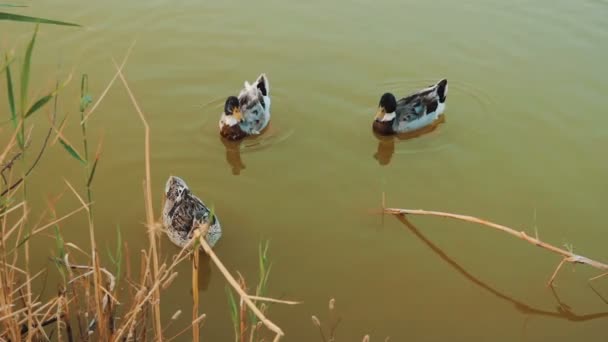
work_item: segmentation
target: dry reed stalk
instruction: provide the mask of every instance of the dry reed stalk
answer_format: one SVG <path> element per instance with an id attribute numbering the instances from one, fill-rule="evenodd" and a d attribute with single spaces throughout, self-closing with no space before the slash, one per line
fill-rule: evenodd
<path id="1" fill-rule="evenodd" d="M 252 295 L 248 295 L 248 297 L 254 301 L 258 301 L 276 303 L 288 305 L 297 305 L 302 303 L 303 302 L 295 301 L 281 300 L 272 298 L 256 296 Z"/>
<path id="2" fill-rule="evenodd" d="M 30 263 L 29 256 L 29 243 L 30 239 L 28 237 L 25 242 L 24 255 L 25 253 L 25 268 L 24 268 L 26 280 L 26 301 L 25 306 L 28 308 L 27 313 L 27 320 L 28 328 L 33 327 L 33 316 L 31 308 L 32 301 L 31 298 L 31 285 L 29 263 Z M 27 342 L 31 342 L 32 340 L 33 332 L 27 334 Z"/>
<path id="3" fill-rule="evenodd" d="M 107 330 L 105 324 L 103 298 L 106 298 L 103 294 L 101 279 L 100 263 L 96 245 L 94 230 L 94 222 L 90 210 L 90 203 L 88 205 L 68 181 L 64 179 L 65 182 L 87 212 L 91 252 L 91 257 L 93 264 L 93 272 L 94 294 L 94 301 L 96 313 L 99 336 L 100 340 L 107 340 L 106 335 Z"/>
<path id="4" fill-rule="evenodd" d="M 239 324 L 240 332 L 240 342 L 245 342 L 246 331 L 247 327 L 247 316 L 246 307 L 242 296 L 239 301 L 239 318 L 240 326 Z M 239 286 L 244 292 L 248 292 L 247 291 L 246 283 L 243 276 L 239 272 L 239 281 L 238 279 Z M 203 236 L 207 234 L 205 233 Z"/>
<path id="5" fill-rule="evenodd" d="M 200 244 L 218 268 L 225 278 L 235 291 L 239 294 L 241 298 L 249 308 L 267 328 L 276 334 L 273 341 L 276 342 L 285 335 L 283 331 L 263 314 L 252 301 L 247 293 L 240 288 L 239 284 L 226 268 L 221 261 L 213 251 L 204 238 L 204 236 L 200 234 L 200 229 L 195 229 L 193 240 L 198 240 Z"/>
<path id="6" fill-rule="evenodd" d="M 153 272 L 152 276 L 153 282 L 158 283 L 160 275 L 159 272 L 159 264 L 155 231 L 156 223 L 155 225 L 152 201 L 151 174 L 150 157 L 150 128 L 144 114 L 141 110 L 121 70 L 113 59 L 117 73 L 126 89 L 135 108 L 138 113 L 144 127 L 144 138 L 145 150 L 144 154 L 145 160 L 145 192 L 146 214 L 146 222 L 150 246 L 152 254 L 153 268 Z M 160 314 L 160 292 L 158 286 L 156 286 L 153 299 L 152 299 L 154 310 L 154 326 L 157 340 L 162 340 L 162 330 Z"/>
<path id="7" fill-rule="evenodd" d="M 192 327 L 193 341 L 199 341 L 199 336 L 200 336 L 198 323 L 196 322 L 199 316 L 198 312 L 199 308 L 199 295 L 198 278 L 199 256 L 199 252 L 195 249 L 193 253 L 192 262 L 192 290 L 193 296 L 192 319 Z"/>
<path id="8" fill-rule="evenodd" d="M 518 231 L 512 228 L 472 216 L 435 211 L 430 211 L 419 209 L 407 209 L 385 208 L 384 212 L 389 214 L 398 215 L 422 215 L 449 218 L 482 225 L 501 231 L 513 236 L 521 239 L 529 243 L 550 251 L 563 257 L 546 285 L 551 286 L 558 272 L 565 262 L 576 264 L 585 264 L 600 270 L 608 271 L 608 265 L 574 253 L 544 242 L 535 237 L 531 237 L 523 231 Z"/>
<path id="9" fill-rule="evenodd" d="M 90 117 L 105 97 L 108 92 L 118 77 L 119 73 L 124 67 L 129 57 L 134 46 L 136 41 L 133 41 L 127 52 L 124 57 L 119 68 L 119 72 L 116 72 L 113 77 L 108 84 L 101 94 L 99 98 L 93 105 L 81 121 L 80 124 L 84 124 Z"/>

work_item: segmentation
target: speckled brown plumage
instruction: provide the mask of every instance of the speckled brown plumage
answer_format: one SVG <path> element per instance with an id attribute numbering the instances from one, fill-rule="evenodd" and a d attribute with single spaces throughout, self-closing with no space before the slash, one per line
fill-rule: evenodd
<path id="1" fill-rule="evenodd" d="M 175 244 L 180 247 L 184 246 L 189 242 L 192 237 L 193 229 L 204 223 L 209 223 L 209 229 L 205 238 L 209 245 L 213 247 L 220 238 L 222 233 L 219 221 L 215 216 L 210 220 L 210 211 L 201 200 L 192 193 L 184 181 L 177 177 L 171 176 L 167 182 L 165 192 L 165 205 L 163 211 L 163 220 L 169 239 Z"/>

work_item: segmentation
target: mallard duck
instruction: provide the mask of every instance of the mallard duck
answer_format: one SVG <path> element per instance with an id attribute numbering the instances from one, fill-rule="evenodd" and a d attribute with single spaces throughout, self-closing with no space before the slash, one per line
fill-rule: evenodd
<path id="1" fill-rule="evenodd" d="M 266 127 L 270 120 L 270 98 L 268 77 L 264 74 L 261 74 L 252 85 L 246 80 L 244 86 L 237 97 L 231 96 L 227 98 L 224 112 L 221 116 L 219 124 L 220 130 L 220 134 L 227 139 L 232 140 L 239 140 L 247 136 L 260 134 Z"/>
<path id="2" fill-rule="evenodd" d="M 201 200 L 192 193 L 184 181 L 180 177 L 170 176 L 166 184 L 165 191 L 165 202 L 163 210 L 163 223 L 169 238 L 176 246 L 183 247 L 192 239 L 193 233 L 195 228 L 202 223 L 209 223 L 210 215 L 210 211 Z M 222 234 L 221 226 L 219 221 L 214 214 L 205 238 L 211 248 L 218 242 Z"/>
<path id="3" fill-rule="evenodd" d="M 241 124 L 243 119 L 239 104 L 238 98 L 234 96 L 231 96 L 227 98 L 224 109 L 219 122 L 220 135 L 225 138 L 229 140 L 240 140 L 248 135 L 245 131 L 241 129 Z"/>
<path id="4" fill-rule="evenodd" d="M 408 96 L 397 101 L 394 95 L 390 93 L 383 94 L 380 100 L 378 109 L 373 124 L 373 130 L 377 133 L 383 135 L 389 135 L 400 133 L 411 132 L 432 124 L 442 115 L 445 109 L 448 90 L 447 79 L 443 79 L 437 83 Z"/>

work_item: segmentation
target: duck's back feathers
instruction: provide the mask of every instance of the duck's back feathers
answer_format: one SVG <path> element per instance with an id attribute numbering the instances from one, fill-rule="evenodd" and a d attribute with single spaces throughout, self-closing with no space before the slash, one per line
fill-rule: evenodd
<path id="1" fill-rule="evenodd" d="M 180 201 L 176 202 L 166 201 L 163 213 L 163 222 L 166 228 L 169 239 L 175 244 L 180 247 L 184 246 L 189 242 L 192 237 L 193 229 L 197 227 L 201 224 L 209 224 L 209 229 L 205 239 L 212 248 L 221 237 L 221 226 L 218 219 L 214 216 L 210 221 L 211 212 L 199 198 L 195 196 L 186 188 L 183 193 Z"/>
<path id="2" fill-rule="evenodd" d="M 244 119 L 240 125 L 242 130 L 249 134 L 260 134 L 260 132 L 266 128 L 270 120 L 270 90 L 268 78 L 265 74 L 261 74 L 252 85 L 247 80 L 244 84 L 244 89 L 240 92 L 238 97 Z"/>
<path id="3" fill-rule="evenodd" d="M 434 121 L 444 112 L 448 89 L 447 80 L 443 79 L 434 85 L 430 86 L 404 98 L 400 99 L 397 103 L 397 113 L 398 119 L 395 123 L 395 131 L 400 132 L 405 132 L 415 130 L 421 128 L 430 124 Z"/>

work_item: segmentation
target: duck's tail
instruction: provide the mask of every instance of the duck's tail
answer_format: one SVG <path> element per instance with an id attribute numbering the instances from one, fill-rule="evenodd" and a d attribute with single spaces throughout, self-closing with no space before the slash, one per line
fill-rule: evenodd
<path id="1" fill-rule="evenodd" d="M 444 103 L 446 99 L 448 91 L 448 83 L 447 79 L 442 79 L 436 84 L 437 90 L 436 90 L 439 97 L 439 101 L 440 103 Z"/>
<path id="2" fill-rule="evenodd" d="M 263 73 L 257 78 L 255 83 L 257 87 L 261 92 L 263 96 L 269 96 L 270 87 L 269 86 L 269 82 L 267 77 L 265 73 Z"/>

